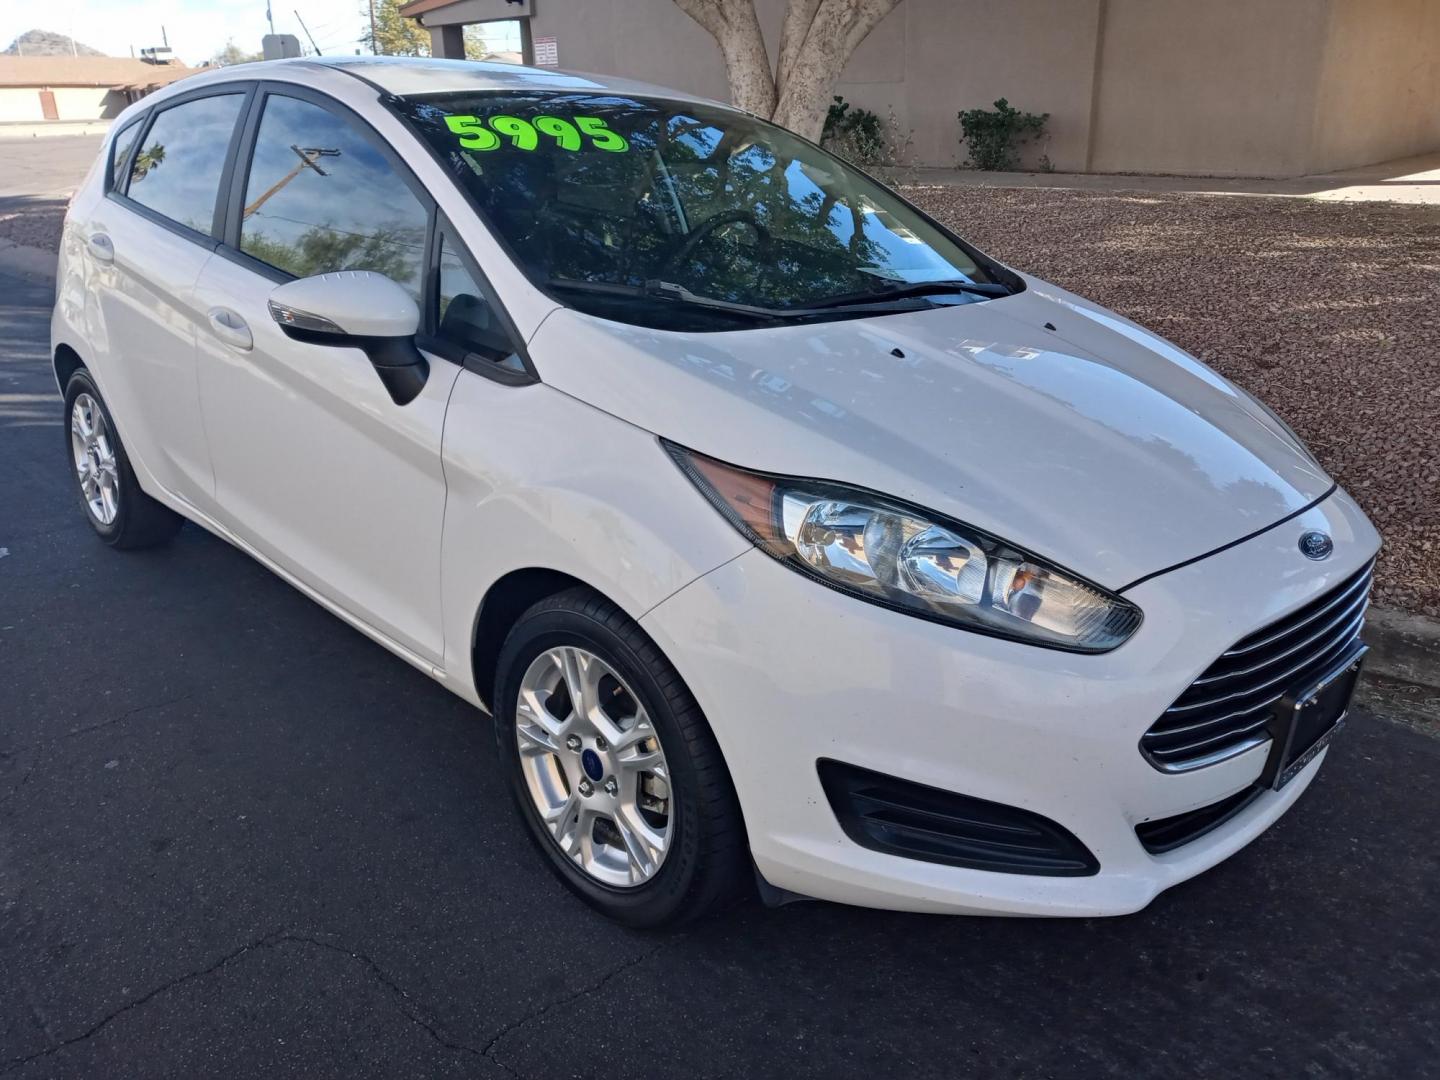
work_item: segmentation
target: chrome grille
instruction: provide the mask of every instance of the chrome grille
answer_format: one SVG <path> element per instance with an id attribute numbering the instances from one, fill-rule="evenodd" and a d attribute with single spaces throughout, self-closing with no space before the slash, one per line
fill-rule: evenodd
<path id="1" fill-rule="evenodd" d="M 1214 764 L 1270 741 L 1267 726 L 1273 705 L 1304 679 L 1322 673 L 1327 665 L 1340 659 L 1362 630 L 1373 574 L 1373 562 L 1336 587 L 1274 623 L 1238 641 L 1201 674 L 1141 738 L 1141 750 L 1152 764 L 1164 771 L 1179 772 Z"/>

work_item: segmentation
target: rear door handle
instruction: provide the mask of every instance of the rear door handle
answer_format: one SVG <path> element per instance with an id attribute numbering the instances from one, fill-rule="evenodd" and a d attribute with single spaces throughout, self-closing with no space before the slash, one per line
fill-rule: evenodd
<path id="1" fill-rule="evenodd" d="M 87 246 L 90 253 L 97 261 L 108 264 L 113 262 L 115 255 L 113 242 L 108 235 L 102 232 L 98 232 L 88 237 Z"/>
<path id="2" fill-rule="evenodd" d="M 253 337 L 250 329 L 244 319 L 234 311 L 221 307 L 216 307 L 209 310 L 208 319 L 212 331 L 217 338 L 226 344 L 238 350 L 247 351 L 253 347 Z"/>

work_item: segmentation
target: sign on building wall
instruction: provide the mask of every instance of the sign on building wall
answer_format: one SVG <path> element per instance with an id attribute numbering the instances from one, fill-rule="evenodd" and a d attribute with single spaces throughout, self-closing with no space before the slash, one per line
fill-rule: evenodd
<path id="1" fill-rule="evenodd" d="M 536 66 L 559 67 L 557 38 L 550 36 L 538 36 L 533 39 L 534 61 Z"/>

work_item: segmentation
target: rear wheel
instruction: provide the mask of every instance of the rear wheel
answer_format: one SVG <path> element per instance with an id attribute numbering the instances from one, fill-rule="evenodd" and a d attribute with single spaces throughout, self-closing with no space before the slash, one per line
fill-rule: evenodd
<path id="1" fill-rule="evenodd" d="M 737 895 L 747 879 L 746 844 L 739 811 L 724 762 L 706 722 L 677 673 L 637 624 L 593 591 L 578 587 L 542 601 L 523 614 L 508 636 L 497 663 L 496 738 L 520 813 L 548 863 L 569 888 L 605 914 L 631 926 L 655 926 L 700 917 Z"/>
<path id="2" fill-rule="evenodd" d="M 83 368 L 72 374 L 66 389 L 67 442 L 72 468 L 89 522 L 101 539 L 113 547 L 124 549 L 143 548 L 168 541 L 178 530 L 184 519 L 140 490 L 114 421 L 90 375 Z"/>

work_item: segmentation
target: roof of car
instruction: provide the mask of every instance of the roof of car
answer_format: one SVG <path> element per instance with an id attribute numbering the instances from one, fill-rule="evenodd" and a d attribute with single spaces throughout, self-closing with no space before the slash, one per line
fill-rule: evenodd
<path id="1" fill-rule="evenodd" d="M 369 56 L 315 57 L 277 63 L 319 64 L 349 72 L 374 84 L 384 91 L 398 95 L 410 95 L 461 91 L 550 89 L 562 91 L 600 91 L 695 101 L 704 99 L 674 89 L 617 77 L 503 63 L 442 59 Z"/>

